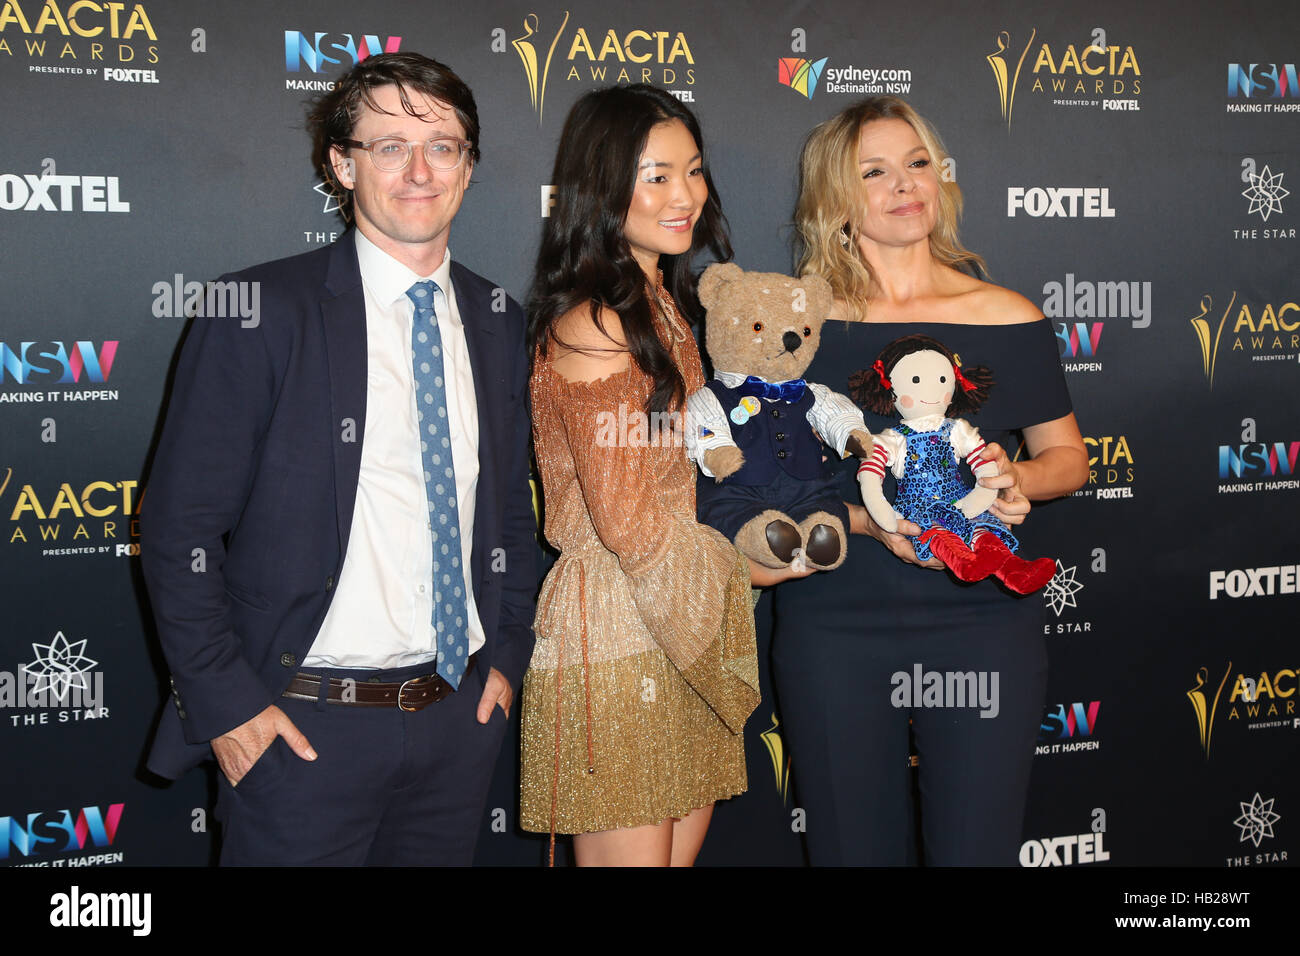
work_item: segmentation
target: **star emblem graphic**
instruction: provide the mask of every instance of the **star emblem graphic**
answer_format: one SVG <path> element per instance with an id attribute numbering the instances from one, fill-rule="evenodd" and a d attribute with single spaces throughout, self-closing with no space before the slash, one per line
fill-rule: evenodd
<path id="1" fill-rule="evenodd" d="M 1250 186 L 1241 195 L 1250 200 L 1248 215 L 1258 213 L 1265 222 L 1270 214 L 1283 212 L 1281 200 L 1291 194 L 1282 185 L 1283 173 L 1272 174 L 1269 166 L 1265 165 L 1261 173 L 1250 173 Z"/>
<path id="2" fill-rule="evenodd" d="M 326 182 L 318 182 L 312 189 L 326 198 L 322 213 L 328 213 L 340 210 L 340 208 L 336 194 Z"/>
<path id="3" fill-rule="evenodd" d="M 1076 580 L 1077 565 L 1065 568 L 1058 559 L 1056 563 L 1057 572 L 1046 586 L 1044 592 L 1044 597 L 1047 604 L 1055 613 L 1059 617 L 1065 607 L 1078 607 L 1074 596 L 1085 586 Z"/>
<path id="4" fill-rule="evenodd" d="M 36 675 L 36 683 L 32 693 L 38 694 L 49 691 L 62 703 L 70 689 L 75 688 L 85 691 L 90 689 L 86 677 L 98 662 L 85 656 L 86 639 L 71 644 L 60 630 L 48 645 L 32 644 L 37 659 L 25 666 L 26 673 Z"/>
<path id="5" fill-rule="evenodd" d="M 1251 803 L 1239 802 L 1242 813 L 1233 823 L 1241 829 L 1240 842 L 1251 841 L 1257 849 L 1264 837 L 1274 837 L 1273 826 L 1281 817 L 1272 810 L 1274 799 L 1263 800 L 1257 791 Z"/>

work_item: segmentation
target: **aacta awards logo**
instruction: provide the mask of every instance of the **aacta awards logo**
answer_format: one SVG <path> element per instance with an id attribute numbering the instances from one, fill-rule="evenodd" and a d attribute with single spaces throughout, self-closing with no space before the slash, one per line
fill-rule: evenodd
<path id="1" fill-rule="evenodd" d="M 1027 83 L 1030 96 L 1051 98 L 1052 105 L 1068 107 L 1099 107 L 1103 110 L 1135 111 L 1140 109 L 1139 95 L 1143 92 L 1141 71 L 1134 47 L 1109 44 L 1105 29 L 1094 28 L 1089 42 L 1078 49 L 1074 44 L 1053 44 L 1039 40 L 1036 28 L 1032 28 L 1023 46 L 1018 46 L 1020 36 L 1003 29 L 995 39 L 996 49 L 985 57 L 993 73 L 1003 119 L 1010 130 L 1018 90 Z M 1034 57 L 1027 77 L 1024 73 L 1025 63 L 1032 52 Z"/>
<path id="2" fill-rule="evenodd" d="M 772 714 L 772 725 L 759 735 L 768 751 L 772 762 L 776 788 L 782 798 L 783 803 L 788 802 L 790 775 L 790 757 L 785 748 L 782 735 L 779 728 L 779 720 L 774 710 Z"/>
<path id="3" fill-rule="evenodd" d="M 143 3 L 133 3 L 129 12 L 125 2 L 76 2 L 60 4 L 57 0 L 43 0 L 38 9 L 35 0 L 6 0 L 0 6 L 0 53 L 14 60 L 27 57 L 26 72 L 101 76 L 105 81 L 158 82 L 153 70 L 121 69 L 120 64 L 157 64 L 159 60 L 158 38 Z"/>
<path id="4" fill-rule="evenodd" d="M 1272 671 L 1261 670 L 1256 677 L 1237 671 L 1226 700 L 1223 692 L 1233 674 L 1233 663 L 1229 661 L 1211 696 L 1208 692 L 1213 683 L 1213 674 L 1203 666 L 1196 673 L 1194 686 L 1186 692 L 1195 713 L 1200 744 L 1207 760 L 1210 758 L 1216 729 L 1243 727 L 1251 731 L 1279 728 L 1300 729 L 1300 717 L 1296 713 L 1295 699 L 1297 676 L 1296 669 L 1283 668 Z M 1222 704 L 1226 709 L 1226 715 L 1218 709 Z"/>
<path id="5" fill-rule="evenodd" d="M 132 557 L 139 554 L 139 512 L 144 492 L 136 480 L 107 481 L 103 480 L 90 481 L 78 489 L 65 481 L 55 489 L 13 482 L 13 468 L 5 468 L 0 481 L 0 512 L 6 512 L 11 526 L 5 538 L 10 546 L 39 547 L 43 557 L 94 554 Z M 17 490 L 13 505 L 7 504 L 6 493 L 11 486 Z"/>
<path id="6" fill-rule="evenodd" d="M 1130 442 L 1124 434 L 1118 435 L 1085 436 L 1083 440 L 1088 454 L 1089 474 L 1087 487 L 1075 493 L 1102 499 L 1130 499 L 1134 497 L 1134 484 L 1136 476 L 1136 465 Z"/>
<path id="7" fill-rule="evenodd" d="M 1220 296 L 1219 301 L 1225 303 L 1221 313 L 1216 307 L 1214 294 L 1207 292 L 1201 296 L 1199 313 L 1189 319 L 1199 345 L 1203 371 L 1210 389 L 1214 385 L 1218 358 L 1222 355 L 1230 356 L 1231 361 L 1250 361 L 1252 370 L 1272 368 L 1290 368 L 1300 362 L 1300 303 L 1288 300 L 1279 301 L 1238 299 L 1238 292 L 1234 289 L 1227 297 Z M 1224 342 L 1225 328 L 1229 334 Z"/>
<path id="8" fill-rule="evenodd" d="M 623 31 L 610 27 L 578 26 L 569 36 L 570 14 L 567 10 L 558 14 L 548 13 L 545 19 L 532 11 L 523 17 L 521 34 L 511 38 L 504 27 L 493 28 L 491 48 L 494 53 L 505 53 L 508 42 L 520 59 L 532 107 L 538 116 L 539 126 L 543 118 L 548 84 L 552 76 L 563 71 L 563 82 L 602 84 L 648 83 L 660 86 L 684 102 L 694 102 L 694 90 L 684 88 L 696 84 L 695 60 L 685 33 L 679 30 L 652 29 L 639 27 Z"/>

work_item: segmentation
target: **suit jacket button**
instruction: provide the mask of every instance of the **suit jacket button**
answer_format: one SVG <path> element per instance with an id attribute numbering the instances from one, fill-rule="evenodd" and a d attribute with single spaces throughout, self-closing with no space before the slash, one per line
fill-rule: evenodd
<path id="1" fill-rule="evenodd" d="M 334 580 L 333 576 L 329 576 L 325 583 L 325 588 L 327 591 L 332 590 L 334 584 Z"/>
<path id="2" fill-rule="evenodd" d="M 297 665 L 297 657 L 292 653 L 286 652 L 281 655 L 280 662 L 284 667 L 293 667 Z"/>
<path id="3" fill-rule="evenodd" d="M 785 439 L 786 437 L 785 433 L 780 432 L 776 433 L 776 440 L 781 441 Z"/>
<path id="4" fill-rule="evenodd" d="M 783 459 L 787 457 L 787 453 L 785 449 L 782 449 L 777 451 L 776 455 L 779 459 Z"/>
<path id="5" fill-rule="evenodd" d="M 781 418 L 781 413 L 779 409 L 774 408 L 771 413 L 773 418 Z"/>

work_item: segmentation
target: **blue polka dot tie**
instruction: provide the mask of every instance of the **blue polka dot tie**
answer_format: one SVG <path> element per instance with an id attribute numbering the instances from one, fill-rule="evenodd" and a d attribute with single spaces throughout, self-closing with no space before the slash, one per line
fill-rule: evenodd
<path id="1" fill-rule="evenodd" d="M 432 623 L 437 649 L 437 673 L 456 689 L 465 671 L 468 645 L 465 578 L 461 564 L 461 550 L 455 476 L 448 421 L 442 345 L 435 310 L 435 295 L 440 289 L 433 281 L 420 281 L 406 291 L 414 306 L 412 341 L 415 391 L 432 543 L 433 593 Z"/>

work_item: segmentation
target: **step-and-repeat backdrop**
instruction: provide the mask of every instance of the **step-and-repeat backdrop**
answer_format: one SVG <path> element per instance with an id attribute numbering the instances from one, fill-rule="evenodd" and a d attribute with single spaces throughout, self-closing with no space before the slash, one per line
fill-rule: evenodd
<path id="1" fill-rule="evenodd" d="M 935 123 L 954 156 L 942 173 L 960 182 L 967 201 L 963 238 L 987 258 L 993 279 L 1028 296 L 1052 322 L 1092 468 L 1086 488 L 1034 511 L 1038 541 L 1052 541 L 1059 571 L 1044 593 L 1051 672 L 1019 861 L 1026 865 L 1286 865 L 1299 851 L 1297 591 L 1300 423 L 1300 239 L 1299 7 L 1281 0 L 1248 4 L 957 4 L 697 2 L 311 2 L 267 3 L 0 1 L 0 271 L 0 566 L 6 610 L 0 630 L 0 863 L 9 865 L 204 864 L 214 857 L 211 770 L 166 786 L 140 769 L 145 745 L 163 702 L 166 677 L 139 571 L 138 511 L 148 498 L 148 464 L 191 289 L 227 270 L 320 247 L 345 228 L 309 159 L 303 104 L 355 61 L 377 51 L 420 51 L 450 63 L 473 88 L 481 111 L 483 158 L 453 230 L 453 255 L 523 299 L 548 198 L 548 174 L 565 112 L 579 94 L 601 84 L 648 81 L 667 88 L 698 111 L 742 266 L 787 273 L 798 148 L 811 127 L 865 94 L 899 93 Z M 797 759 L 786 748 L 770 691 L 748 725 L 751 792 L 719 808 L 701 863 L 798 864 L 803 861 Z M 503 751 L 480 841 L 480 862 L 538 864 L 546 841 L 517 830 L 516 735 Z M 763 651 L 768 641 L 768 597 L 758 607 Z"/>

